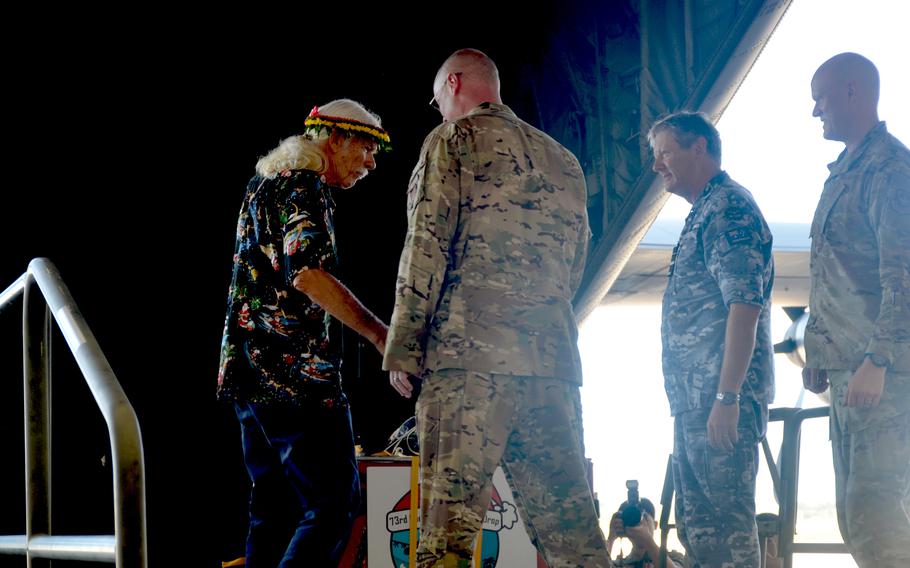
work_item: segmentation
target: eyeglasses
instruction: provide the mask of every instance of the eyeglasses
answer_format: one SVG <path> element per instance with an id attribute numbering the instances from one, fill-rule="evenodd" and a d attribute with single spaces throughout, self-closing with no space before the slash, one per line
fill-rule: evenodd
<path id="1" fill-rule="evenodd" d="M 436 99 L 437 99 L 437 95 L 435 91 L 434 92 L 433 96 L 431 99 L 429 103 L 429 105 L 433 108 L 438 111 L 440 111 L 440 108 L 438 103 Z M 461 76 L 464 72 L 455 72 L 454 74 L 457 76 Z"/>

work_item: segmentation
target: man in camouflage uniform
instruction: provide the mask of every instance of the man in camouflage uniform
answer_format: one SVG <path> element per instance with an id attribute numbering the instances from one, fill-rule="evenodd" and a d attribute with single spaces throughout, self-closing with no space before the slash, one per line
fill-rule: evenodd
<path id="1" fill-rule="evenodd" d="M 766 430 L 769 404 L 773 396 L 773 354 L 769 316 L 773 271 L 771 234 L 751 194 L 721 170 L 721 143 L 716 128 L 701 114 L 682 112 L 664 118 L 652 127 L 648 138 L 654 153 L 654 170 L 663 178 L 667 190 L 693 203 L 672 257 L 662 316 L 663 371 L 671 412 L 675 419 L 672 468 L 676 495 L 676 522 L 679 536 L 697 567 L 759 567 L 760 559 L 755 512 L 755 480 L 759 464 L 758 445 Z"/>
<path id="2" fill-rule="evenodd" d="M 313 109 L 305 122 L 305 134 L 290 137 L 256 164 L 256 174 L 249 182 L 238 219 L 234 268 L 223 335 L 217 393 L 218 399 L 233 404 L 240 425 L 244 459 L 251 481 L 246 566 L 250 568 L 336 566 L 347 539 L 360 497 L 349 406 L 341 382 L 340 322 L 350 326 L 383 353 L 387 328 L 336 277 L 337 269 L 331 188 L 349 189 L 375 167 L 375 151 L 389 142 L 378 118 L 353 100 L 341 99 Z"/>
<path id="3" fill-rule="evenodd" d="M 879 75 L 871 61 L 854 53 L 842 53 L 825 62 L 812 77 L 813 115 L 822 119 L 824 138 L 844 142 L 847 147 L 832 164 L 812 224 L 810 317 L 805 334 L 808 367 L 803 371 L 804 385 L 817 394 L 831 387 L 830 422 L 835 471 L 838 523 L 846 545 L 860 567 L 910 565 L 910 151 L 878 121 Z"/>
<path id="4" fill-rule="evenodd" d="M 586 475 L 579 391 L 581 367 L 576 345 L 577 331 L 571 301 L 582 274 L 588 236 L 585 177 L 575 157 L 551 138 L 517 118 L 500 100 L 498 72 L 490 58 L 477 50 L 460 50 L 447 59 L 436 76 L 433 95 L 445 122 L 428 134 L 409 185 L 408 206 L 409 226 L 400 262 L 395 304 L 384 361 L 392 385 L 404 396 L 412 395 L 408 374 L 423 378 L 417 409 L 420 450 L 422 519 L 417 564 L 421 568 L 470 566 L 474 542 L 490 502 L 494 469 L 502 465 L 532 539 L 551 568 L 609 566 Z"/>

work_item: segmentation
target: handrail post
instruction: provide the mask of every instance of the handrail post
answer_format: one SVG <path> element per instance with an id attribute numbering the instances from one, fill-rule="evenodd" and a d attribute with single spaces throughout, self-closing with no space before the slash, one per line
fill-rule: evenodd
<path id="1" fill-rule="evenodd" d="M 784 422 L 784 432 L 781 450 L 781 477 L 783 497 L 781 504 L 780 526 L 778 554 L 783 560 L 783 568 L 792 568 L 792 558 L 793 532 L 795 528 L 795 506 L 797 499 L 800 438 L 800 421 L 795 419 L 795 414 L 787 417 Z"/>
<path id="2" fill-rule="evenodd" d="M 80 560 L 112 562 L 119 568 L 145 568 L 148 564 L 146 527 L 144 454 L 138 417 L 55 266 L 48 259 L 36 258 L 29 263 L 27 271 L 0 293 L 0 312 L 22 295 L 24 300 L 22 320 L 25 446 L 25 535 L 0 535 L 0 554 L 24 554 L 28 568 L 49 568 L 51 559 Z M 51 452 L 51 315 L 56 322 L 107 425 L 113 466 L 114 535 L 51 536 Z"/>
<path id="3" fill-rule="evenodd" d="M 794 538 L 796 522 L 799 470 L 799 459 L 801 440 L 801 431 L 802 423 L 807 419 L 811 418 L 828 416 L 829 407 L 816 407 L 818 408 L 799 409 L 791 414 L 787 414 L 784 420 L 784 431 L 780 458 L 782 493 L 782 497 L 780 505 L 780 522 L 778 538 L 778 555 L 783 561 L 783 568 L 792 568 L 794 548 Z M 816 550 L 812 552 L 834 552 L 839 550 L 830 549 Z"/>
<path id="4" fill-rule="evenodd" d="M 35 535 L 49 535 L 51 531 L 51 456 L 50 401 L 51 397 L 50 366 L 51 331 L 48 307 L 34 278 L 28 274 L 23 293 L 23 357 L 26 461 L 26 540 Z M 28 568 L 42 568 L 50 566 L 50 560 L 43 558 L 33 558 L 31 554 L 26 554 Z"/>
<path id="5" fill-rule="evenodd" d="M 111 445 L 112 462 L 116 468 L 113 477 L 114 520 L 115 530 L 115 563 L 119 568 L 147 567 L 147 550 L 144 458 L 140 428 L 135 412 L 102 351 L 55 266 L 48 259 L 36 258 L 29 263 L 28 272 L 34 276 L 45 298 L 106 422 Z"/>

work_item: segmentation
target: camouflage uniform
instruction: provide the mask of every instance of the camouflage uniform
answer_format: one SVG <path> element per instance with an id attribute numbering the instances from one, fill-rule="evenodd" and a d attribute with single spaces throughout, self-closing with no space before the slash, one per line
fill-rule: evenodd
<path id="1" fill-rule="evenodd" d="M 884 123 L 879 123 L 851 153 L 844 153 L 832 164 L 812 225 L 810 318 L 806 330 L 807 367 L 827 370 L 831 388 L 831 436 L 835 464 L 838 522 L 845 542 L 860 567 L 906 565 L 910 560 L 910 350 L 910 151 L 887 131 Z M 880 355 L 890 361 L 881 402 L 877 407 L 845 407 L 843 401 L 849 379 L 868 353 Z"/>
<path id="2" fill-rule="evenodd" d="M 644 557 L 638 559 L 631 557 L 623 558 L 620 556 L 613 560 L 613 566 L 618 567 L 647 568 L 658 568 L 658 561 L 652 559 L 645 553 Z M 690 568 L 691 564 L 688 558 L 683 554 L 675 550 L 667 551 L 667 558 L 680 568 Z"/>
<path id="3" fill-rule="evenodd" d="M 676 519 L 679 536 L 696 565 L 718 567 L 759 567 L 759 547 L 755 517 L 755 478 L 758 468 L 758 445 L 766 430 L 769 404 L 773 398 L 773 348 L 770 335 L 770 297 L 773 280 L 772 238 L 769 229 L 749 192 L 722 172 L 712 178 L 693 205 L 672 256 L 668 285 L 663 300 L 662 334 L 665 386 L 674 420 L 673 474 L 676 493 Z M 762 306 L 758 323 L 755 348 L 740 394 L 739 440 L 732 451 L 716 450 L 707 445 L 707 421 L 717 393 L 723 358 L 728 307 L 732 302 Z"/>
<path id="4" fill-rule="evenodd" d="M 576 327 L 571 301 L 582 274 L 588 236 L 585 182 L 575 156 L 543 133 L 520 120 L 505 105 L 484 103 L 460 119 L 440 125 L 426 138 L 408 188 L 408 230 L 400 262 L 395 304 L 383 366 L 422 376 L 425 380 L 417 405 L 421 452 L 422 504 L 421 539 L 417 554 L 420 567 L 466 563 L 471 556 L 471 545 L 489 503 L 493 470 L 502 464 L 530 533 L 551 567 L 608 566 L 607 554 L 586 479 L 578 387 L 582 381 Z"/>

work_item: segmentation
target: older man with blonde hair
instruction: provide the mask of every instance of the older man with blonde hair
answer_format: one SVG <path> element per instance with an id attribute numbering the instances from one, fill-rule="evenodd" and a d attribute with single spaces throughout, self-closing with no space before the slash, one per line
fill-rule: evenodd
<path id="1" fill-rule="evenodd" d="M 411 374 L 424 380 L 417 404 L 421 470 L 421 533 L 416 557 L 419 568 L 470 566 L 474 545 L 490 502 L 494 469 L 502 466 L 532 539 L 551 568 L 609 566 L 609 561 L 586 476 L 579 391 L 581 370 L 572 300 L 581 278 L 589 232 L 584 175 L 575 156 L 549 136 L 519 119 L 500 99 L 497 66 L 482 52 L 465 48 L 448 57 L 435 77 L 432 104 L 436 104 L 445 122 L 427 136 L 408 190 L 408 230 L 399 266 L 395 307 L 384 359 L 393 387 L 404 396 L 412 396 Z"/>
<path id="2" fill-rule="evenodd" d="M 220 400 L 232 403 L 241 426 L 244 459 L 252 482 L 246 567 L 336 566 L 360 500 L 349 405 L 342 387 L 340 324 L 349 326 L 383 353 L 387 329 L 335 276 L 337 267 L 331 189 L 349 189 L 376 167 L 374 154 L 390 143 L 378 117 L 353 100 L 341 99 L 313 109 L 305 121 L 303 134 L 290 137 L 259 161 L 243 200 L 238 221 L 234 265 L 222 343 L 217 395 Z"/>

